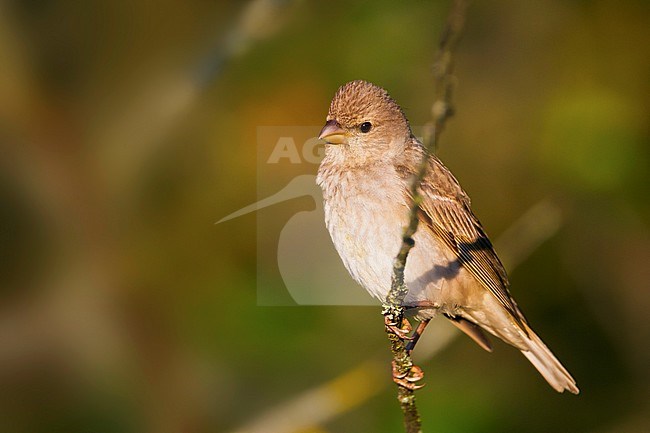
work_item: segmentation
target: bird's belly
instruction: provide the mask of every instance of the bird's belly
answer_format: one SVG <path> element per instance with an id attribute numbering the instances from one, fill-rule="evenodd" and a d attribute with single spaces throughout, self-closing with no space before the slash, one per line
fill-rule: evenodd
<path id="1" fill-rule="evenodd" d="M 393 260 L 399 250 L 402 226 L 401 222 L 402 218 L 397 217 L 394 209 L 387 208 L 386 204 L 373 206 L 372 203 L 365 202 L 360 206 L 354 206 L 354 211 L 348 207 L 345 216 L 335 212 L 330 213 L 327 223 L 333 242 L 345 266 L 353 278 L 372 295 L 381 300 L 385 298 L 390 288 Z M 398 210 L 406 214 L 405 208 Z"/>
<path id="2" fill-rule="evenodd" d="M 407 224 L 408 208 L 403 205 L 391 205 L 380 199 L 375 203 L 367 199 L 353 208 L 357 209 L 352 213 L 353 200 L 348 200 L 345 215 L 334 212 L 326 205 L 327 225 L 336 248 L 351 276 L 373 296 L 383 301 L 390 290 L 393 270 L 393 262 L 401 246 L 403 227 Z M 458 290 L 459 275 L 464 272 L 453 254 L 437 240 L 426 226 L 420 226 L 414 237 L 415 244 L 408 257 L 405 272 L 405 280 L 409 289 L 405 303 L 410 304 L 421 301 L 426 301 L 433 304 L 453 308 L 455 295 Z"/>

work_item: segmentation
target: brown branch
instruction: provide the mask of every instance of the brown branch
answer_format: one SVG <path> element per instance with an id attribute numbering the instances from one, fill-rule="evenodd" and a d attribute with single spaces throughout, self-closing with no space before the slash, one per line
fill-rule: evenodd
<path id="1" fill-rule="evenodd" d="M 440 135 L 448 118 L 453 115 L 452 96 L 454 78 L 452 74 L 453 66 L 453 53 L 463 29 L 468 2 L 464 0 L 453 0 L 441 37 L 433 68 L 436 92 L 432 108 L 432 119 L 425 127 L 424 136 L 425 154 L 419 166 L 417 173 L 410 186 L 410 196 L 413 197 L 409 212 L 409 223 L 404 229 L 400 250 L 394 261 L 391 287 L 384 304 L 382 313 L 393 323 L 401 325 L 404 311 L 402 304 L 409 291 L 404 281 L 404 274 L 407 257 L 414 244 L 413 236 L 418 229 L 418 211 L 422 198 L 419 191 L 422 181 L 426 175 L 428 164 L 428 155 L 437 149 Z M 414 391 L 399 385 L 398 390 L 398 400 L 402 409 L 407 433 L 421 432 L 421 423 L 415 400 Z M 398 373 L 407 374 L 414 365 L 401 338 L 387 328 L 395 367 Z"/>

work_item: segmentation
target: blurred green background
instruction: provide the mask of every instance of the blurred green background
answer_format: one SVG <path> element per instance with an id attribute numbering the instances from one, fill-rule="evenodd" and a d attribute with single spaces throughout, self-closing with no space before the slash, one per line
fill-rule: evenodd
<path id="1" fill-rule="evenodd" d="M 256 201 L 256 127 L 279 125 L 322 125 L 334 90 L 347 80 L 364 78 L 389 89 L 415 126 L 427 122 L 434 93 L 431 74 L 433 56 L 448 2 L 180 1 L 108 1 L 74 2 L 28 0 L 0 2 L 0 432 L 394 432 L 403 429 L 389 370 L 389 354 L 378 307 L 258 307 L 256 220 L 265 219 L 280 228 L 294 212 L 311 208 L 305 200 L 266 209 L 217 226 L 215 220 Z M 650 432 L 650 236 L 649 223 L 650 5 L 646 0 L 502 1 L 472 3 L 456 58 L 456 114 L 443 135 L 439 153 L 473 199 L 474 209 L 495 240 L 540 200 L 558 209 L 556 229 L 522 258 L 511 273 L 512 291 L 534 327 L 574 375 L 582 392 L 579 396 L 555 394 L 517 351 L 497 343 L 493 354 L 482 352 L 468 338 L 450 338 L 444 323 L 432 329 L 426 346 L 447 343 L 418 360 L 428 375 L 418 397 L 425 432 Z"/>

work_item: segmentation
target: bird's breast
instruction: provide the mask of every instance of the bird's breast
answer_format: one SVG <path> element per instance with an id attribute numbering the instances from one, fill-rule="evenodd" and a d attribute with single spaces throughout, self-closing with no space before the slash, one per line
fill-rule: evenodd
<path id="1" fill-rule="evenodd" d="M 388 292 L 390 285 L 393 259 L 398 252 L 401 231 L 406 222 L 407 208 L 397 194 L 389 188 L 382 191 L 355 187 L 351 188 L 341 188 L 324 202 L 326 224 L 336 248 L 343 262 L 353 278 L 377 298 L 384 299 Z"/>
<path id="2" fill-rule="evenodd" d="M 319 183 L 323 189 L 325 220 L 335 247 L 351 276 L 373 296 L 383 301 L 390 290 L 394 259 L 400 249 L 403 229 L 408 224 L 409 201 L 406 194 L 408 185 L 394 170 L 385 169 L 378 173 L 356 173 L 342 172 L 330 177 L 319 172 Z M 414 236 L 415 244 L 409 255 L 405 272 L 405 280 L 409 288 L 407 302 L 426 300 L 437 304 L 454 306 L 454 294 L 459 288 L 457 283 L 463 271 L 456 258 L 434 235 L 428 227 L 421 225 Z"/>

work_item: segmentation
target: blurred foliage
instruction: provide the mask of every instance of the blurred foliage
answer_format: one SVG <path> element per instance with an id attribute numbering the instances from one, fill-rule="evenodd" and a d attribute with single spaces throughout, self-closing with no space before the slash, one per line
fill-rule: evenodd
<path id="1" fill-rule="evenodd" d="M 256 0 L 249 2 L 162 1 L 152 2 L 5 1 L 0 4 L 0 277 L 0 432 L 193 432 L 232 431 L 374 356 L 390 359 L 378 309 L 370 307 L 258 307 L 255 219 L 264 218 L 279 227 L 289 218 L 287 208 L 273 207 L 215 226 L 217 219 L 256 201 L 256 127 L 266 125 L 322 125 L 333 91 L 349 79 L 364 78 L 388 88 L 415 126 L 428 121 L 433 93 L 430 67 L 447 4 L 443 2 L 332 2 Z M 582 393 L 578 397 L 554 394 L 521 355 L 499 343 L 490 356 L 462 337 L 423 365 L 428 386 L 418 393 L 425 431 L 632 432 L 650 431 L 650 323 L 650 270 L 650 169 L 650 8 L 644 0 L 526 1 L 473 2 L 457 56 L 456 114 L 443 135 L 440 154 L 472 197 L 475 211 L 495 239 L 535 203 L 548 197 L 562 208 L 563 228 L 512 273 L 513 293 L 535 327 L 575 376 Z M 400 431 L 402 422 L 390 383 L 373 397 L 316 427 L 312 431 Z"/>

